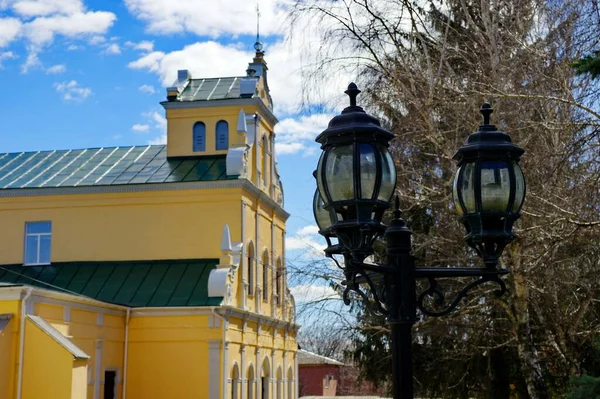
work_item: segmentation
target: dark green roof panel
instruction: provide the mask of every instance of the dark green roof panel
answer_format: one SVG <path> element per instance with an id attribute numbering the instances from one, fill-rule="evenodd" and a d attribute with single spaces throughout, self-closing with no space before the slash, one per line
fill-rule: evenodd
<path id="1" fill-rule="evenodd" d="M 101 148 L 74 150 L 10 153 L 0 153 L 0 189 L 18 189 L 120 185 L 196 181 L 233 180 L 238 177 L 226 175 L 226 155 L 220 155 L 191 157 L 175 159 L 168 159 L 165 145 L 150 145 L 145 146 Z"/>
<path id="2" fill-rule="evenodd" d="M 45 266 L 30 266 L 14 265 L 0 266 L 0 283 L 19 284 L 26 284 L 63 292 L 85 296 L 105 302 L 134 307 L 215 306 L 220 304 L 222 298 L 208 298 L 208 280 L 211 270 L 215 269 L 218 259 L 201 259 L 195 260 L 148 261 L 124 262 L 79 262 L 55 263 Z"/>
<path id="3" fill-rule="evenodd" d="M 241 93 L 241 84 L 242 80 L 257 80 L 258 77 L 253 78 L 245 77 L 226 77 L 224 78 L 211 78 L 191 79 L 178 96 L 176 101 L 201 101 L 222 100 L 242 98 Z"/>

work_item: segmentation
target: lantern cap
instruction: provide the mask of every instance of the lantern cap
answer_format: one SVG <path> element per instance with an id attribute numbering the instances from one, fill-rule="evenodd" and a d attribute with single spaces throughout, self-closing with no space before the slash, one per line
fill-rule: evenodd
<path id="1" fill-rule="evenodd" d="M 483 124 L 479 126 L 478 130 L 470 135 L 463 146 L 457 152 L 453 158 L 458 161 L 459 165 L 465 161 L 474 160 L 481 157 L 484 152 L 488 158 L 489 156 L 506 159 L 512 159 L 518 161 L 524 150 L 518 146 L 512 143 L 511 137 L 507 134 L 497 129 L 495 125 L 490 124 L 490 117 L 494 110 L 489 103 L 485 102 L 480 109 L 480 112 L 483 116 Z"/>
<path id="2" fill-rule="evenodd" d="M 315 140 L 323 145 L 333 143 L 352 142 L 356 137 L 361 137 L 361 141 L 380 142 L 386 145 L 394 136 L 392 133 L 381 127 L 380 123 L 378 119 L 366 113 L 363 108 L 357 105 L 356 99 L 360 91 L 355 83 L 350 83 L 345 93 L 349 96 L 350 105 L 343 110 L 340 115 L 335 116 L 328 124 L 328 128 L 321 133 Z"/>

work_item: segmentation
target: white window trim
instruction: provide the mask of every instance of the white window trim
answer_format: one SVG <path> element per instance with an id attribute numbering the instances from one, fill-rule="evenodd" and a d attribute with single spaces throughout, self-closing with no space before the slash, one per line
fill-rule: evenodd
<path id="1" fill-rule="evenodd" d="M 34 266 L 49 265 L 51 264 L 52 250 L 52 222 L 48 220 L 42 221 L 35 221 L 25 222 L 25 228 L 23 252 L 23 266 Z M 27 238 L 31 236 L 35 236 L 38 238 L 37 243 L 37 254 L 36 258 L 38 262 L 30 263 L 26 263 L 28 246 L 27 245 Z M 41 243 L 41 236 L 50 236 L 50 261 L 46 262 L 39 262 L 40 259 Z M 27 225 L 35 223 L 50 223 L 50 233 L 27 233 Z"/>

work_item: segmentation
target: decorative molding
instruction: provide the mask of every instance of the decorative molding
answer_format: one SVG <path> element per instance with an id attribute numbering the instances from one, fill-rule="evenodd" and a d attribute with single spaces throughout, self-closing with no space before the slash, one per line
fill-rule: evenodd
<path id="1" fill-rule="evenodd" d="M 279 122 L 273 113 L 264 103 L 259 97 L 252 97 L 254 98 L 234 99 L 208 100 L 209 101 L 176 101 L 170 102 L 166 101 L 160 102 L 164 109 L 182 109 L 205 108 L 229 106 L 242 106 L 255 105 L 259 108 L 259 112 L 270 122 L 271 126 L 275 126 Z"/>
<path id="2" fill-rule="evenodd" d="M 58 195 L 81 194 L 120 193 L 153 192 L 151 191 L 169 191 L 203 189 L 230 188 L 241 188 L 247 190 L 269 206 L 274 209 L 275 213 L 285 220 L 291 216 L 277 202 L 272 199 L 263 191 L 245 178 L 241 178 L 237 180 L 201 181 L 191 182 L 161 183 L 154 183 L 123 185 L 105 186 L 56 187 L 39 188 L 7 189 L 0 189 L 0 197 L 18 197 L 39 196 Z"/>

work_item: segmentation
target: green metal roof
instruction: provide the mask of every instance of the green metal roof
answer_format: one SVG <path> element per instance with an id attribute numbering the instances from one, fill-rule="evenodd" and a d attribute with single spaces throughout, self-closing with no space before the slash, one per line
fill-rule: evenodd
<path id="1" fill-rule="evenodd" d="M 240 98 L 245 97 L 241 95 L 241 83 L 243 79 L 250 79 L 246 77 L 228 77 L 224 78 L 213 78 L 191 79 L 177 98 L 177 101 L 198 101 L 219 100 Z M 247 97 L 252 97 L 252 95 L 248 95 Z"/>
<path id="2" fill-rule="evenodd" d="M 142 261 L 118 262 L 76 262 L 54 263 L 44 266 L 0 265 L 0 282 L 15 284 L 25 284 L 62 292 L 81 295 L 105 302 L 133 307 L 217 306 L 223 298 L 208 297 L 208 280 L 210 271 L 216 268 L 218 259 Z"/>
<path id="3" fill-rule="evenodd" d="M 10 189 L 62 187 L 101 186 L 196 181 L 210 181 L 236 179 L 238 176 L 227 176 L 226 171 L 226 155 L 207 156 L 167 159 L 166 145 L 150 145 L 144 146 L 101 148 L 12 153 L 0 153 L 0 189 Z"/>

